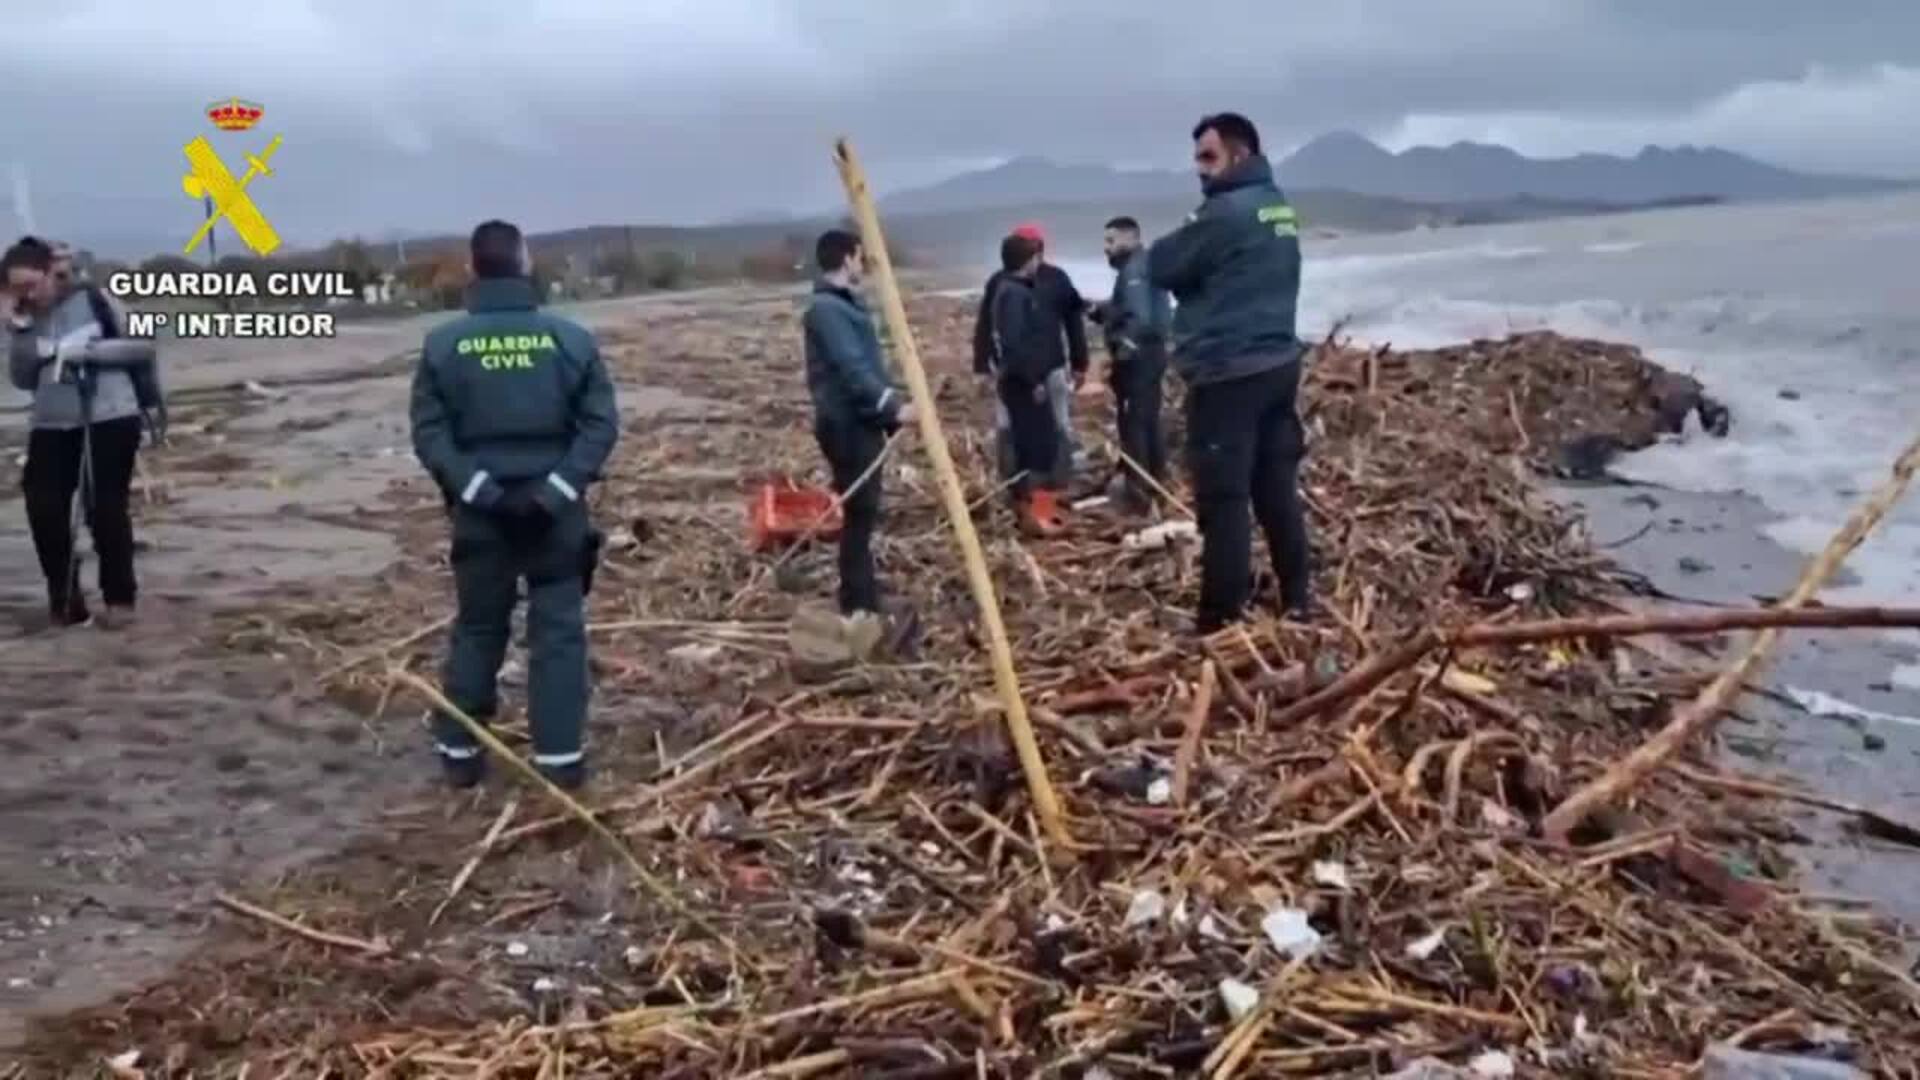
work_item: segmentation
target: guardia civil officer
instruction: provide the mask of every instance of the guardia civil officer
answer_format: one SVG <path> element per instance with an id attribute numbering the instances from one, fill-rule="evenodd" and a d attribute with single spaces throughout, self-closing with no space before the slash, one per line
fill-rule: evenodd
<path id="1" fill-rule="evenodd" d="M 1198 629 L 1208 633 L 1241 618 L 1250 595 L 1251 518 L 1257 519 L 1267 537 L 1283 611 L 1296 619 L 1309 615 L 1309 549 L 1298 475 L 1307 445 L 1296 402 L 1304 351 L 1294 326 L 1301 270 L 1296 214 L 1277 185 L 1254 124 L 1237 113 L 1220 113 L 1203 118 L 1193 129 L 1194 159 L 1206 199 L 1181 228 L 1151 244 L 1146 262 L 1150 283 L 1174 296 L 1174 367 L 1187 385 L 1187 449 L 1203 543 Z"/>
<path id="2" fill-rule="evenodd" d="M 528 709 L 536 766 L 558 785 L 576 789 L 584 780 L 583 731 L 589 692 L 584 598 L 592 557 L 592 533 L 584 498 L 617 441 L 619 422 L 615 394 L 592 333 L 568 319 L 539 310 L 525 241 L 515 225 L 495 220 L 480 224 L 471 235 L 467 314 L 428 333 L 412 387 L 411 416 L 415 454 L 439 484 L 449 506 L 457 608 L 443 688 L 451 702 L 477 719 L 491 717 L 498 707 L 497 675 L 505 654 L 521 581 L 526 583 L 530 645 Z M 448 717 L 437 717 L 437 747 L 450 782 L 459 788 L 476 784 L 485 770 L 482 751 L 469 731 Z"/>

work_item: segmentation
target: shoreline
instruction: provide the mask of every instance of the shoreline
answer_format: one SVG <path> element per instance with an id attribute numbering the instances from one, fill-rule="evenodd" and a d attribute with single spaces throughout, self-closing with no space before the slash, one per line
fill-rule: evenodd
<path id="1" fill-rule="evenodd" d="M 1789 631 L 1758 678 L 1771 694 L 1746 693 L 1716 728 L 1721 764 L 1748 773 L 1778 772 L 1825 796 L 1900 811 L 1907 819 L 1920 819 L 1920 692 L 1894 683 L 1893 671 L 1914 661 L 1914 649 L 1883 634 Z M 1550 497 L 1585 514 L 1595 549 L 1667 594 L 1662 604 L 1700 603 L 1747 606 L 1786 592 L 1797 579 L 1807 559 L 1769 539 L 1762 529 L 1779 516 L 1751 496 L 1692 492 L 1638 483 L 1543 484 Z M 1913 849 L 1849 835 L 1832 815 L 1810 811 L 1794 817 L 1807 831 L 1807 841 L 1791 845 L 1812 889 L 1871 900 L 1880 911 L 1920 927 L 1920 854 Z M 1863 710 L 1911 719 L 1911 723 L 1816 714 L 1785 700 L 1791 690 L 1828 695 Z"/>

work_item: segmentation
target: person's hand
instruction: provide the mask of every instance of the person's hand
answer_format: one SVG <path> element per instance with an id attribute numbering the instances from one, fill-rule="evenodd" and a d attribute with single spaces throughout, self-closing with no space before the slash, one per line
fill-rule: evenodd
<path id="1" fill-rule="evenodd" d="M 545 526 L 552 524 L 552 516 L 549 510 L 537 497 L 536 481 L 516 484 L 508 488 L 495 508 L 496 513 L 531 526 Z"/>

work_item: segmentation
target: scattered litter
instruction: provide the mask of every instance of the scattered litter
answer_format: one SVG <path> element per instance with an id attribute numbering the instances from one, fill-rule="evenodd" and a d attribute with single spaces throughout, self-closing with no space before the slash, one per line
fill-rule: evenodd
<path id="1" fill-rule="evenodd" d="M 1151 805 L 1159 806 L 1168 804 L 1172 798 L 1172 780 L 1164 775 L 1156 778 L 1149 784 L 1146 795 L 1146 801 Z"/>
<path id="2" fill-rule="evenodd" d="M 1446 930 L 1442 928 L 1435 930 L 1429 934 L 1408 944 L 1404 950 L 1405 954 L 1411 958 L 1423 960 L 1428 958 L 1441 947 L 1445 940 Z"/>
<path id="3" fill-rule="evenodd" d="M 1274 948 L 1290 958 L 1309 956 L 1317 951 L 1322 941 L 1322 935 L 1309 924 L 1307 913 L 1297 909 L 1278 907 L 1269 911 L 1260 924 Z"/>
<path id="4" fill-rule="evenodd" d="M 1218 942 L 1226 942 L 1230 939 L 1222 930 L 1218 921 L 1214 915 L 1208 914 L 1201 918 L 1198 928 L 1200 934 L 1207 939 Z"/>
<path id="5" fill-rule="evenodd" d="M 505 949 L 508 956 L 516 958 L 523 958 L 529 955 L 530 949 L 528 945 L 519 941 L 513 941 L 508 944 Z"/>
<path id="6" fill-rule="evenodd" d="M 1258 1005 L 1260 994 L 1257 989 L 1237 979 L 1227 978 L 1219 982 L 1219 991 L 1231 1019 L 1237 1021 L 1243 1018 Z"/>
<path id="7" fill-rule="evenodd" d="M 1516 1076 L 1515 1062 L 1507 1052 L 1498 1050 L 1491 1050 L 1482 1053 L 1473 1058 L 1469 1064 L 1469 1070 L 1474 1076 L 1495 1080 Z"/>
<path id="8" fill-rule="evenodd" d="M 1103 507 L 1112 502 L 1108 495 L 1094 495 L 1071 503 L 1071 509 L 1077 512 L 1082 512 Z"/>
<path id="9" fill-rule="evenodd" d="M 712 664 L 722 656 L 725 650 L 722 645 L 699 643 L 687 643 L 668 650 L 667 655 L 669 659 L 694 666 L 707 666 Z"/>
<path id="10" fill-rule="evenodd" d="M 551 977 L 543 976 L 536 979 L 532 985 L 533 992 L 537 994 L 551 994 L 559 990 L 560 984 Z"/>
<path id="11" fill-rule="evenodd" d="M 1316 884 L 1344 891 L 1351 891 L 1351 885 L 1346 867 L 1342 863 L 1330 861 L 1316 861 L 1312 867 L 1312 878 Z"/>
<path id="12" fill-rule="evenodd" d="M 1838 718 L 1857 724 L 1882 723 L 1920 728 L 1920 719 L 1863 708 L 1828 693 L 1791 686 L 1786 686 L 1785 695 L 1804 711 L 1811 715 Z"/>
<path id="13" fill-rule="evenodd" d="M 1175 543 L 1198 541 L 1198 527 L 1194 522 L 1182 520 L 1158 524 L 1126 535 L 1122 541 L 1123 548 L 1130 550 L 1159 550 Z"/>
<path id="14" fill-rule="evenodd" d="M 1164 898 L 1158 891 L 1146 890 L 1135 893 L 1131 901 L 1123 923 L 1125 928 L 1135 928 L 1157 920 L 1163 917 L 1166 911 L 1166 903 Z"/>
<path id="15" fill-rule="evenodd" d="M 1707 1049 L 1701 1074 L 1702 1080 L 1869 1080 L 1868 1074 L 1844 1063 L 1808 1058 L 1754 1052 L 1718 1044 Z"/>

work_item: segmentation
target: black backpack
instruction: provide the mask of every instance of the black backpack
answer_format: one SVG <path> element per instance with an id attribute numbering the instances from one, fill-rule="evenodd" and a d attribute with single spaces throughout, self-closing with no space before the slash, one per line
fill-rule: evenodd
<path id="1" fill-rule="evenodd" d="M 167 410 L 158 376 L 157 365 L 146 365 L 126 370 L 135 391 L 136 400 L 154 442 L 163 442 L 166 428 Z M 106 293 L 96 285 L 89 283 L 82 286 L 94 319 L 100 325 L 102 338 L 117 338 L 125 336 Z"/>

